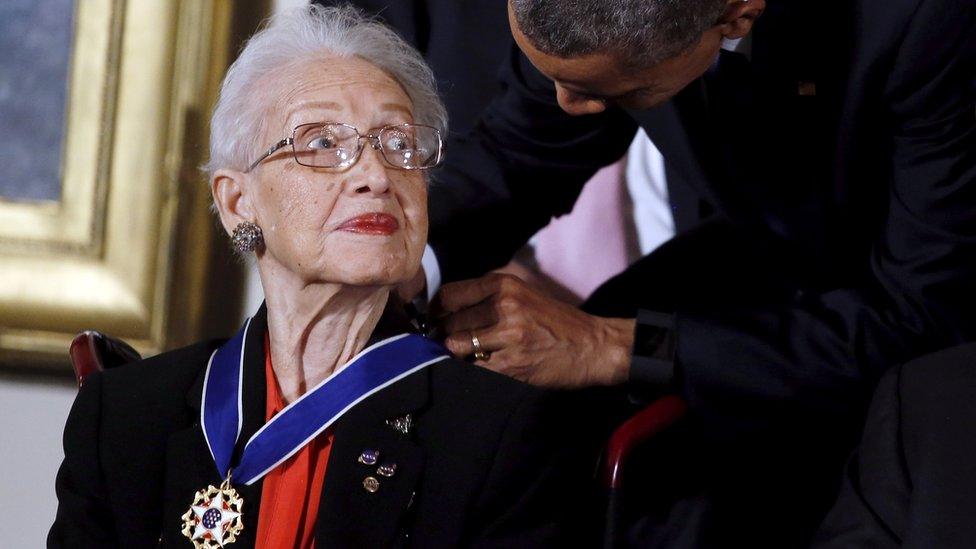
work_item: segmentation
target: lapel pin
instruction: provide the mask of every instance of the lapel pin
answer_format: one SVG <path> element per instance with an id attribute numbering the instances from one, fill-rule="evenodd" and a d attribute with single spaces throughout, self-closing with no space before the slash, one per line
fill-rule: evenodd
<path id="1" fill-rule="evenodd" d="M 379 488 L 379 481 L 375 477 L 369 476 L 363 480 L 363 486 L 365 490 L 371 493 L 377 492 Z"/>
<path id="2" fill-rule="evenodd" d="M 358 462 L 365 465 L 371 466 L 376 464 L 379 459 L 380 453 L 376 450 L 364 450 L 358 458 Z"/>
<path id="3" fill-rule="evenodd" d="M 409 414 L 405 414 L 405 415 L 386 420 L 386 424 L 390 426 L 402 434 L 409 435 L 413 428 L 413 417 Z"/>
<path id="4" fill-rule="evenodd" d="M 377 474 L 384 477 L 393 477 L 396 471 L 397 465 L 396 463 L 384 463 L 377 468 Z"/>

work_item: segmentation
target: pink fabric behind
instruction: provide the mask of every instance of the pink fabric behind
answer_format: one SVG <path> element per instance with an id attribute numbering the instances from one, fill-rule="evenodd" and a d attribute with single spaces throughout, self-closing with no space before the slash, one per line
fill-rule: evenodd
<path id="1" fill-rule="evenodd" d="M 539 271 L 569 290 L 580 299 L 584 299 L 606 280 L 624 270 L 628 264 L 628 247 L 633 239 L 628 236 L 626 225 L 629 214 L 629 200 L 626 187 L 624 160 L 599 170 L 586 184 L 572 211 L 566 215 L 555 219 L 535 236 L 535 258 Z"/>

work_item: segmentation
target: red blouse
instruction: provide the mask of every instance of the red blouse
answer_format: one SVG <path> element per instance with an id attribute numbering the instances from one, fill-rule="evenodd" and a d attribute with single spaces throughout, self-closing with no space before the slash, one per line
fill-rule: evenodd
<path id="1" fill-rule="evenodd" d="M 327 431 L 314 439 L 294 455 L 266 474 L 263 481 L 261 501 L 256 540 L 256 549 L 312 549 L 315 544 L 315 529 L 321 493 L 331 448 L 332 434 Z M 267 334 L 265 339 L 266 359 L 266 422 L 285 407 L 273 369 L 269 341 Z"/>

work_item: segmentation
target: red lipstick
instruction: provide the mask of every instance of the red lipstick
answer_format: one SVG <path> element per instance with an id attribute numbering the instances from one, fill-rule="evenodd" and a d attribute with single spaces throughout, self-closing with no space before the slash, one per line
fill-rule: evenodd
<path id="1" fill-rule="evenodd" d="M 346 221 L 337 227 L 337 230 L 370 235 L 391 235 L 399 229 L 399 222 L 392 216 L 384 213 L 376 212 L 373 212 L 357 216 Z"/>

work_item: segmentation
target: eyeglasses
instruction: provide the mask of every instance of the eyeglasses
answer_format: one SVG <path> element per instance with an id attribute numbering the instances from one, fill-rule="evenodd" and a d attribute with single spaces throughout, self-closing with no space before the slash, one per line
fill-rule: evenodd
<path id="1" fill-rule="evenodd" d="M 415 124 L 403 124 L 386 126 L 362 135 L 356 127 L 344 123 L 322 122 L 295 126 L 291 137 L 280 140 L 249 166 L 245 172 L 250 172 L 265 159 L 282 148 L 290 145 L 296 162 L 307 167 L 344 169 L 356 163 L 362 153 L 364 140 L 368 141 L 374 150 L 378 150 L 385 162 L 394 168 L 405 170 L 425 170 L 436 166 L 440 162 L 442 153 L 442 140 L 440 131 L 433 127 Z"/>

